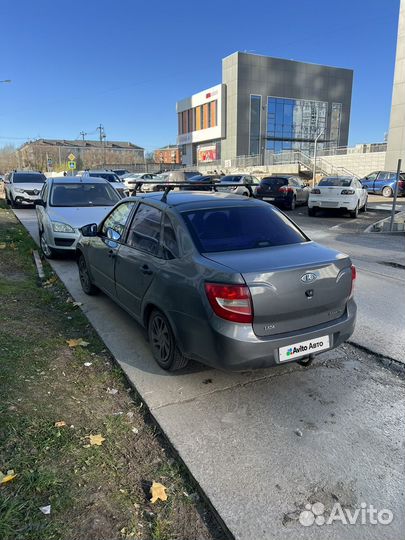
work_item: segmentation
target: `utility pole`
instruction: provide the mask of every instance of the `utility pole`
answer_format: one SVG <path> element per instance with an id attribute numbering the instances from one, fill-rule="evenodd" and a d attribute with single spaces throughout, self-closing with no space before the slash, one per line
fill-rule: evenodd
<path id="1" fill-rule="evenodd" d="M 101 124 L 96 128 L 99 132 L 99 139 L 101 143 L 103 140 L 104 132 L 104 128 L 102 124 Z"/>
<path id="2" fill-rule="evenodd" d="M 80 137 L 81 135 L 83 142 L 85 139 L 85 135 L 86 137 L 87 133 L 83 131 L 81 131 L 80 133 Z"/>
<path id="3" fill-rule="evenodd" d="M 101 145 L 103 160 L 103 166 L 105 166 L 106 156 L 106 152 L 105 143 L 106 135 L 104 130 L 104 126 L 101 124 L 96 128 L 99 132 L 99 138 Z"/>
<path id="4" fill-rule="evenodd" d="M 319 138 L 322 136 L 325 130 L 324 127 L 315 138 L 314 143 L 314 147 L 313 164 L 313 168 L 312 187 L 316 186 L 315 185 L 316 177 L 316 170 L 317 150 L 317 146 Z"/>

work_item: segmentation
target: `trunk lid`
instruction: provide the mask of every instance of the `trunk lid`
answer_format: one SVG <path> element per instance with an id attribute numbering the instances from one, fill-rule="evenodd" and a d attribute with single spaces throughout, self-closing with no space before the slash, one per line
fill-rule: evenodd
<path id="1" fill-rule="evenodd" d="M 299 244 L 250 250 L 203 254 L 204 256 L 241 273 L 251 292 L 254 313 L 253 328 L 256 336 L 268 336 L 288 333 L 326 323 L 344 315 L 347 300 L 350 295 L 352 286 L 351 263 L 348 256 L 312 242 L 306 242 Z"/>
<path id="2" fill-rule="evenodd" d="M 283 178 L 272 178 L 274 179 L 262 181 L 258 189 L 259 194 L 264 194 L 272 196 L 278 196 L 282 194 L 279 188 L 287 188 L 288 184 L 288 180 Z"/>

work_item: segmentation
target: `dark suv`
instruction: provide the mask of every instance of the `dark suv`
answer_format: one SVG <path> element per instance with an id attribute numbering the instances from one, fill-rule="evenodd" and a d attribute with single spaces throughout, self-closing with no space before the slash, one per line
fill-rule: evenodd
<path id="1" fill-rule="evenodd" d="M 283 176 L 272 176 L 263 178 L 258 187 L 256 193 L 256 197 L 265 201 L 279 204 L 288 209 L 293 210 L 297 204 L 307 204 L 309 196 L 310 190 L 307 184 L 298 177 L 292 176 Z"/>

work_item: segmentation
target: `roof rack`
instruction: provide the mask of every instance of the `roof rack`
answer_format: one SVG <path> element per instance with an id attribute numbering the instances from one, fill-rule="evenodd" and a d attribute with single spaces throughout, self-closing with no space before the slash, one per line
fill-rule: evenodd
<path id="1" fill-rule="evenodd" d="M 167 201 L 167 196 L 170 192 L 176 188 L 180 188 L 186 186 L 190 186 L 196 188 L 196 191 L 199 191 L 198 187 L 211 187 L 211 191 L 216 192 L 218 191 L 218 186 L 223 187 L 239 187 L 243 186 L 247 187 L 251 197 L 256 197 L 252 188 L 253 187 L 261 185 L 257 183 L 223 183 L 222 185 L 220 181 L 218 182 L 188 182 L 170 183 L 172 182 L 164 183 L 159 183 L 159 191 L 164 191 L 161 199 L 162 203 Z M 133 197 L 137 195 L 137 190 L 141 188 L 144 183 L 147 184 L 144 180 L 140 180 L 135 183 L 135 186 L 132 192 Z M 160 189 L 164 187 L 164 190 Z"/>

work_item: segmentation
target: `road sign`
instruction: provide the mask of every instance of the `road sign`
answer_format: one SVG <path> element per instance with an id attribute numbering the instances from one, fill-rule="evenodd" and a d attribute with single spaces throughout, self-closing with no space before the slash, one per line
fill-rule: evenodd
<path id="1" fill-rule="evenodd" d="M 71 160 L 69 161 L 68 162 L 68 168 L 72 170 L 76 169 L 76 161 Z"/>
<path id="2" fill-rule="evenodd" d="M 72 153 L 70 153 L 68 157 L 69 160 L 71 161 L 75 160 L 75 155 Z"/>
<path id="3" fill-rule="evenodd" d="M 48 166 L 51 166 L 52 164 L 53 163 L 51 158 L 48 158 L 47 161 Z"/>

